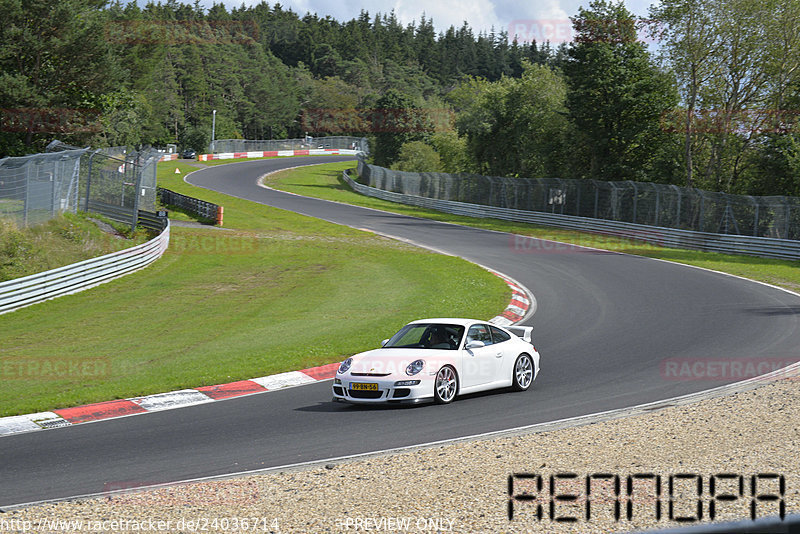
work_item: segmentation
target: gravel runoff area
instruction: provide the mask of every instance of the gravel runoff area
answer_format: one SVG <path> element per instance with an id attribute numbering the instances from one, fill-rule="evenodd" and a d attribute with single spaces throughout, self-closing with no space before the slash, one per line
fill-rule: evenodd
<path id="1" fill-rule="evenodd" d="M 733 478 L 716 477 L 716 495 L 739 495 L 738 476 L 742 476 L 741 498 L 716 503 L 717 520 L 738 520 L 750 516 L 752 475 L 776 474 L 785 476 L 784 504 L 787 514 L 800 512 L 800 382 L 796 372 L 750 390 L 626 417 L 551 431 L 468 441 L 305 468 L 135 492 L 129 491 L 109 497 L 39 505 L 0 514 L 0 531 L 36 530 L 50 532 L 104 531 L 265 532 L 625 532 L 687 525 L 669 521 L 669 475 L 673 475 L 673 516 L 697 517 L 697 478 L 703 482 L 702 511 L 706 522 L 709 514 L 709 486 L 712 475 L 733 474 Z M 578 494 L 576 502 L 558 501 L 554 509 L 557 517 L 574 516 L 582 517 L 575 524 L 550 520 L 549 476 L 573 472 L 578 479 L 556 478 L 556 494 Z M 586 476 L 601 473 L 620 476 L 621 520 L 614 520 L 614 479 L 592 478 L 590 500 L 591 519 L 586 521 Z M 537 501 L 514 500 L 514 519 L 509 521 L 509 474 L 543 474 L 541 492 L 535 479 L 514 478 L 513 495 L 533 495 Z M 627 520 L 627 476 L 648 473 L 661 474 L 661 496 L 656 496 L 654 479 L 633 478 L 632 520 Z M 778 480 L 759 475 L 756 492 L 762 496 L 780 493 Z M 779 501 L 757 500 L 757 517 L 777 516 Z M 110 484 L 109 489 L 126 489 L 128 483 Z M 661 520 L 656 520 L 656 502 L 661 501 Z M 543 504 L 541 521 L 536 515 L 537 502 Z M 679 479 L 677 474 L 691 474 L 694 478 Z"/>

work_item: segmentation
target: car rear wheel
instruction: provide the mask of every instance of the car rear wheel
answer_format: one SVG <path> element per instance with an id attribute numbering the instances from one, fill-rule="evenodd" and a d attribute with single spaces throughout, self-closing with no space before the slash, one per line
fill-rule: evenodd
<path id="1" fill-rule="evenodd" d="M 436 403 L 445 404 L 452 402 L 456 395 L 458 390 L 458 378 L 453 367 L 446 365 L 439 370 L 436 376 L 434 387 L 434 398 Z"/>
<path id="2" fill-rule="evenodd" d="M 515 363 L 512 378 L 512 386 L 515 391 L 524 391 L 529 388 L 533 380 L 533 363 L 530 355 L 524 353 L 519 355 Z"/>

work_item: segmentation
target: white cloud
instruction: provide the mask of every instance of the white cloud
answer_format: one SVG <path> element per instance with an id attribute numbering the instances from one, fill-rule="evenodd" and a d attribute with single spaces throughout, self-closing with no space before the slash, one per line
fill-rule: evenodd
<path id="1" fill-rule="evenodd" d="M 443 0 L 433 3 L 422 0 L 395 0 L 393 7 L 398 18 L 404 25 L 419 20 L 423 11 L 427 19 L 432 19 L 437 30 L 443 31 L 451 26 L 458 28 L 466 21 L 473 30 L 477 33 L 482 30 L 487 30 L 492 27 L 500 31 L 503 25 L 495 12 L 495 7 L 492 3 L 485 0 Z"/>
<path id="2" fill-rule="evenodd" d="M 529 28 L 542 28 L 546 34 L 553 25 L 570 25 L 569 17 L 576 14 L 580 6 L 587 7 L 590 0 L 440 0 L 433 2 L 422 0 L 373 0 L 367 3 L 359 0 L 284 0 L 280 2 L 284 9 L 290 8 L 301 16 L 311 11 L 321 17 L 328 15 L 340 21 L 346 21 L 357 17 L 362 9 L 368 11 L 373 18 L 377 13 L 388 14 L 393 10 L 403 25 L 419 20 L 424 11 L 427 18 L 433 19 L 437 31 L 443 32 L 452 25 L 458 28 L 466 21 L 475 33 L 486 32 L 493 26 L 497 32 L 505 30 L 511 34 L 520 25 L 525 25 Z M 626 0 L 626 7 L 637 16 L 646 17 L 650 5 L 658 0 Z M 226 5 L 232 7 L 241 5 L 241 0 L 225 0 Z M 246 5 L 256 4 L 262 0 L 245 0 Z M 204 0 L 205 7 L 210 7 L 212 0 Z"/>

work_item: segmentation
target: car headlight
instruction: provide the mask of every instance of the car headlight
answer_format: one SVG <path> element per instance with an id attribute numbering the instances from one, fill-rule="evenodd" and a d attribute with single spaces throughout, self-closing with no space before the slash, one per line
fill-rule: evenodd
<path id="1" fill-rule="evenodd" d="M 408 365 L 406 369 L 406 375 L 413 376 L 419 373 L 423 369 L 425 362 L 421 360 L 416 360 Z"/>
<path id="2" fill-rule="evenodd" d="M 352 358 L 348 358 L 342 362 L 339 367 L 338 372 L 341 374 L 346 373 L 350 368 L 352 364 Z"/>

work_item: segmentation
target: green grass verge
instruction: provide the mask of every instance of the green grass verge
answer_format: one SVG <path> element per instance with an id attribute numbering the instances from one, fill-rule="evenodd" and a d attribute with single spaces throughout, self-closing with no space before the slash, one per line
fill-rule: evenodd
<path id="1" fill-rule="evenodd" d="M 25 228 L 19 228 L 12 221 L 0 218 L 0 282 L 22 277 L 96 257 L 141 243 L 148 239 L 147 231 L 141 230 L 125 239 L 115 237 L 103 231 L 90 218 L 101 220 L 112 225 L 122 234 L 129 234 L 130 227 L 115 223 L 101 216 L 81 212 L 76 214 L 64 213 L 43 223 Z"/>
<path id="2" fill-rule="evenodd" d="M 275 157 L 270 157 L 201 161 L 176 160 L 158 163 L 158 185 L 167 189 L 184 194 L 197 197 L 197 195 L 191 195 L 185 191 L 197 191 L 182 180 L 187 174 L 206 167 L 262 160 L 280 159 L 304 157 L 310 156 L 291 156 Z M 186 221 L 196 221 L 205 224 L 213 224 L 213 221 L 203 219 L 183 209 L 173 206 L 166 206 L 157 202 L 157 209 L 166 209 L 169 213 L 169 218 L 173 220 Z"/>
<path id="3" fill-rule="evenodd" d="M 353 163 L 337 163 L 314 168 L 312 172 L 300 172 L 289 170 L 268 177 L 266 181 L 268 186 L 298 194 L 331 200 L 441 221 L 551 240 L 667 260 L 711 269 L 765 282 L 800 292 L 800 262 L 762 258 L 740 255 L 731 255 L 661 247 L 640 241 L 609 236 L 499 220 L 458 216 L 432 210 L 428 210 L 363 196 L 352 191 L 340 176 L 343 170 L 353 167 Z"/>
<path id="4" fill-rule="evenodd" d="M 426 316 L 470 316 L 488 319 L 503 310 L 511 293 L 500 279 L 461 259 L 439 255 L 382 237 L 189 186 L 164 163 L 158 169 L 170 189 L 225 206 L 225 229 L 172 227 L 172 242 L 164 257 L 146 269 L 85 292 L 67 296 L 3 315 L 0 349 L 0 417 L 239 380 L 338 361 L 356 352 L 373 348 L 408 321 Z"/>

